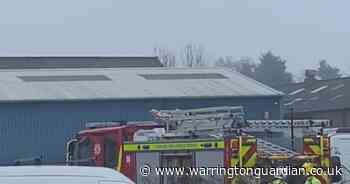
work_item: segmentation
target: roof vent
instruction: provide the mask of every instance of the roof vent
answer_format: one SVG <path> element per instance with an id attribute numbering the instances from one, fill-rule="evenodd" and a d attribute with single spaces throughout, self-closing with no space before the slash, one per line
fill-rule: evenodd
<path id="1" fill-rule="evenodd" d="M 16 76 L 24 82 L 59 82 L 78 81 L 109 81 L 113 80 L 104 75 L 49 75 L 45 76 Z"/>
<path id="2" fill-rule="evenodd" d="M 227 79 L 227 77 L 219 73 L 174 73 L 172 74 L 142 74 L 138 75 L 148 80 L 178 80 L 195 79 Z"/>
<path id="3" fill-rule="evenodd" d="M 331 101 L 335 101 L 335 100 L 344 96 L 345 95 L 340 94 L 336 96 L 335 96 L 330 99 Z"/>
<path id="4" fill-rule="evenodd" d="M 288 95 L 293 96 L 291 95 L 295 95 L 304 91 L 306 90 L 303 88 L 300 89 L 298 89 L 288 94 Z"/>
<path id="5" fill-rule="evenodd" d="M 337 90 L 342 88 L 346 86 L 343 84 L 338 84 L 338 85 L 332 88 L 332 90 Z"/>
<path id="6" fill-rule="evenodd" d="M 329 86 L 327 85 L 323 86 L 322 86 L 318 88 L 312 90 L 310 93 L 313 93 L 311 94 L 319 92 L 327 88 Z"/>

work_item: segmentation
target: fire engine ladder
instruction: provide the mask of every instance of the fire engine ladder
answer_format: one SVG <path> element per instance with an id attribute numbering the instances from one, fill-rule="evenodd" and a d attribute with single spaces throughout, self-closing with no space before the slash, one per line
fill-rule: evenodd
<path id="1" fill-rule="evenodd" d="M 257 139 L 257 148 L 258 156 L 263 158 L 278 159 L 287 159 L 295 157 L 301 155 L 301 154 L 289 149 L 272 143 L 261 139 Z M 247 128 L 270 129 L 282 129 L 291 128 L 292 121 L 290 120 L 247 120 L 246 122 Z M 294 128 L 320 128 L 327 127 L 331 126 L 331 121 L 329 120 L 294 120 L 293 123 Z"/>
<path id="2" fill-rule="evenodd" d="M 183 110 L 179 109 L 171 110 L 154 110 L 156 109 L 151 110 L 151 112 L 154 118 L 161 120 L 170 121 L 175 121 L 196 120 L 210 119 L 225 118 L 229 118 L 233 116 L 231 115 L 239 114 L 243 115 L 244 114 L 243 107 L 241 106 L 224 106 L 220 107 L 215 107 L 203 108 L 193 109 Z"/>
<path id="3" fill-rule="evenodd" d="M 224 106 L 222 107 L 216 107 L 195 109 L 183 110 L 178 109 L 174 110 L 152 110 L 151 112 L 154 118 L 155 119 L 166 124 L 168 131 L 172 126 L 174 132 L 176 133 L 208 131 L 219 130 L 232 127 L 232 123 L 244 122 L 244 114 L 243 107 L 239 106 Z"/>
<path id="4" fill-rule="evenodd" d="M 272 143 L 261 139 L 257 139 L 257 152 L 259 157 L 264 158 L 279 159 L 284 158 L 286 159 L 291 158 L 300 154 L 296 152 L 278 145 Z"/>
<path id="5" fill-rule="evenodd" d="M 268 129 L 275 128 L 280 129 L 291 128 L 292 120 L 244 120 L 244 114 L 243 107 L 239 106 L 225 106 L 223 107 L 217 107 L 196 109 L 182 110 L 179 109 L 175 110 L 152 110 L 151 112 L 155 119 L 172 125 L 176 125 L 175 132 L 179 133 L 190 132 L 217 130 L 222 133 L 225 128 L 250 129 L 248 128 Z M 286 159 L 301 155 L 294 151 L 261 139 L 257 139 L 257 151 L 259 157 L 274 159 Z M 296 128 L 325 127 L 331 126 L 331 122 L 328 120 L 294 120 L 292 125 Z"/>
<path id="6" fill-rule="evenodd" d="M 274 128 L 290 128 L 292 124 L 292 121 L 290 120 L 247 120 L 246 123 L 248 128 L 261 128 L 265 129 Z M 327 127 L 331 126 L 331 121 L 329 120 L 294 120 L 293 123 L 293 127 L 296 128 L 300 128 L 323 127 Z"/>
<path id="7" fill-rule="evenodd" d="M 272 143 L 261 139 L 257 139 L 257 148 L 258 156 L 262 158 L 279 159 L 287 159 L 295 157 L 301 154 L 289 149 Z M 290 120 L 247 120 L 246 123 L 247 128 L 268 129 L 282 129 L 291 128 L 292 121 Z M 328 127 L 332 124 L 330 120 L 294 120 L 293 123 L 294 128 L 317 128 Z"/>
<path id="8" fill-rule="evenodd" d="M 290 120 L 244 120 L 244 111 L 242 106 L 223 106 L 221 107 L 216 107 L 193 109 L 183 110 L 179 109 L 173 110 L 152 110 L 151 112 L 154 118 L 155 119 L 166 124 L 168 130 L 172 127 L 175 133 L 184 132 L 189 133 L 187 132 L 211 131 L 215 130 L 220 131 L 230 128 L 237 129 L 255 128 L 260 129 L 267 129 L 276 128 L 283 129 L 291 127 L 292 121 Z M 329 127 L 332 123 L 328 120 L 293 120 L 293 127 L 296 128 Z"/>

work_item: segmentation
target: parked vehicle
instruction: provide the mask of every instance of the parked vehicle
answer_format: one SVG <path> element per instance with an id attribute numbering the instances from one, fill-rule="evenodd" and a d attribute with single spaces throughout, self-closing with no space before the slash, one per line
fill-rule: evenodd
<path id="1" fill-rule="evenodd" d="M 350 182 L 350 128 L 331 128 L 329 129 L 325 129 L 323 134 L 328 140 L 329 138 L 330 146 L 330 151 L 331 159 L 334 165 L 338 165 L 337 166 L 342 168 L 342 175 L 340 176 L 333 176 L 334 180 L 337 180 L 336 184 L 349 184 Z"/>
<path id="2" fill-rule="evenodd" d="M 69 166 L 9 166 L 7 167 L 0 167 L 0 183 L 3 184 L 135 184 L 132 181 L 120 173 L 114 170 L 106 168 L 98 167 Z"/>

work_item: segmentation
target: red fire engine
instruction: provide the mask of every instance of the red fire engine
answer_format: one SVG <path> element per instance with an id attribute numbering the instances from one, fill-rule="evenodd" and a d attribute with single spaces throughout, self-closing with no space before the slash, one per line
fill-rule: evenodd
<path id="1" fill-rule="evenodd" d="M 203 176 L 181 175 L 183 176 L 165 175 L 160 176 L 153 172 L 148 173 L 146 178 L 139 169 L 146 165 L 149 169 L 160 168 L 188 168 L 192 167 L 201 168 L 216 167 L 220 166 L 226 168 L 238 167 L 242 168 L 271 167 L 275 164 L 293 164 L 298 165 L 307 161 L 322 160 L 317 164 L 321 166 L 329 161 L 329 156 L 322 151 L 315 153 L 306 152 L 302 154 L 251 136 L 246 128 L 290 128 L 291 121 L 285 120 L 244 120 L 243 107 L 216 107 L 211 108 L 184 110 L 159 111 L 153 110 L 152 114 L 157 122 L 131 122 L 123 124 L 119 123 L 97 123 L 89 124 L 87 129 L 78 133 L 77 137 L 67 143 L 67 162 L 73 164 L 102 166 L 116 169 L 124 174 L 137 183 L 167 184 L 178 183 L 257 183 L 270 182 L 276 178 L 270 177 L 263 177 L 258 180 L 254 177 L 226 176 Z M 315 128 L 330 124 L 328 120 L 294 120 L 294 128 Z M 319 180 L 324 184 L 329 183 L 329 178 L 325 176 Z M 317 145 L 327 146 L 321 139 L 322 144 L 313 145 L 313 149 Z M 302 179 L 294 179 L 294 181 Z"/>

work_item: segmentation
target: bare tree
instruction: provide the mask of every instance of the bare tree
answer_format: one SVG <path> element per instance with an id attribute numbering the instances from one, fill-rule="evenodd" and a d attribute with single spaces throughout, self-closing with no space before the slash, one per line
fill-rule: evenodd
<path id="1" fill-rule="evenodd" d="M 183 58 L 183 64 L 188 67 L 205 66 L 206 64 L 205 56 L 204 53 L 204 49 L 201 45 L 187 44 L 184 49 L 182 54 Z"/>
<path id="2" fill-rule="evenodd" d="M 216 65 L 214 66 L 224 67 L 232 69 L 235 69 L 236 70 L 235 66 L 235 62 L 232 56 L 227 56 L 225 57 L 220 57 L 216 60 L 214 64 Z"/>
<path id="3" fill-rule="evenodd" d="M 176 58 L 174 54 L 169 50 L 164 48 L 156 48 L 158 47 L 154 48 L 154 52 L 156 56 L 158 56 L 159 59 L 163 65 L 163 66 L 168 67 L 175 67 L 176 65 Z"/>
<path id="4" fill-rule="evenodd" d="M 233 57 L 229 56 L 225 56 L 227 57 L 220 57 L 215 63 L 216 66 L 224 67 L 232 69 L 245 75 L 252 78 L 255 78 L 255 75 L 256 63 L 254 63 L 253 59 L 252 59 L 248 57 L 243 57 L 238 60 L 234 61 Z"/>

